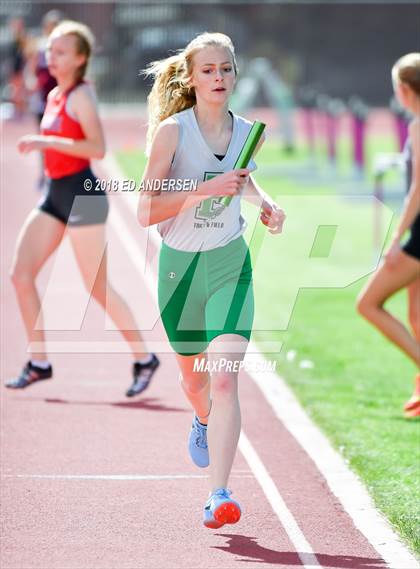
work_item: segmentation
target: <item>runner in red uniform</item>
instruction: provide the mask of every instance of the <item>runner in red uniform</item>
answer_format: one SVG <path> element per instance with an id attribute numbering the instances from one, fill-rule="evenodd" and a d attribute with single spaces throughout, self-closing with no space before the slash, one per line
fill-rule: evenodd
<path id="1" fill-rule="evenodd" d="M 105 142 L 92 88 L 83 80 L 92 50 L 93 37 L 88 27 L 77 22 L 66 21 L 58 25 L 49 37 L 47 56 L 50 73 L 57 79 L 57 87 L 50 92 L 41 125 L 41 135 L 26 135 L 19 140 L 18 147 L 21 153 L 43 150 L 45 158 L 45 173 L 50 179 L 47 193 L 38 206 L 29 215 L 20 232 L 12 265 L 11 274 L 29 341 L 37 344 L 37 351 L 32 353 L 20 376 L 7 382 L 6 387 L 21 389 L 37 381 L 52 378 L 52 367 L 45 352 L 45 336 L 42 327 L 41 304 L 35 284 L 36 276 L 52 253 L 57 249 L 67 229 L 80 271 L 87 289 L 106 310 L 129 344 L 135 359 L 133 366 L 133 383 L 125 395 L 132 396 L 146 389 L 159 363 L 156 356 L 147 352 L 129 308 L 107 280 L 105 225 L 108 212 L 108 199 L 104 192 L 96 191 L 91 196 L 85 189 L 86 179 L 95 187 L 96 179 L 90 168 L 90 158 L 103 158 L 105 151 Z"/>

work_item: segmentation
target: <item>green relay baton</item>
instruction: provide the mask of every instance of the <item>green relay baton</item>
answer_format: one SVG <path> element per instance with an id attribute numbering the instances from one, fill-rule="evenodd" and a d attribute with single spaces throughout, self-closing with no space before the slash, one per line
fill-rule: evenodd
<path id="1" fill-rule="evenodd" d="M 259 121 L 254 121 L 251 129 L 249 132 L 244 144 L 238 157 L 234 165 L 233 169 L 239 169 L 246 168 L 256 148 L 264 130 L 267 125 Z M 221 202 L 226 208 L 230 204 L 233 196 L 226 196 L 222 198 Z"/>

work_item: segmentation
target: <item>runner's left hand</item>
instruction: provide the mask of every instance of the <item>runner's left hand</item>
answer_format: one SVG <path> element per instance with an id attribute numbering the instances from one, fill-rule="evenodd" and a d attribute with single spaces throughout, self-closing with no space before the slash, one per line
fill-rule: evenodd
<path id="1" fill-rule="evenodd" d="M 273 202 L 269 202 L 264 200 L 261 207 L 260 219 L 262 223 L 268 227 L 270 233 L 275 234 L 282 232 L 283 225 L 286 218 L 285 212 L 281 209 Z"/>
<path id="2" fill-rule="evenodd" d="M 46 141 L 45 136 L 39 135 L 25 135 L 19 139 L 18 144 L 18 149 L 22 154 L 26 154 L 36 150 L 43 150 L 47 145 Z"/>

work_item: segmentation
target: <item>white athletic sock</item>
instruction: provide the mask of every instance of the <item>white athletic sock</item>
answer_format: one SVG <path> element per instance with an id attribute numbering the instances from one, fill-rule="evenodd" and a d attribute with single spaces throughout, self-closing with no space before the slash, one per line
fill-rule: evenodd
<path id="1" fill-rule="evenodd" d="M 50 366 L 50 364 L 48 360 L 38 360 L 30 359 L 32 366 L 37 367 L 41 369 L 48 369 Z"/>
<path id="2" fill-rule="evenodd" d="M 138 363 L 142 365 L 146 365 L 152 362 L 153 358 L 153 354 L 149 354 L 146 358 L 142 359 L 138 359 L 133 363 Z"/>

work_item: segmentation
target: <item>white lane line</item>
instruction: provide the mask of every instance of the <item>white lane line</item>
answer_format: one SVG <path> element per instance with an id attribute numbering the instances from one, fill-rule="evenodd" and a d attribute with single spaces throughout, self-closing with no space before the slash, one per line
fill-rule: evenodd
<path id="1" fill-rule="evenodd" d="M 51 340 L 47 340 L 47 353 L 96 353 L 103 354 L 116 353 L 120 354 L 127 353 L 131 353 L 131 349 L 126 341 L 93 341 L 87 340 L 79 341 L 67 340 L 69 341 Z M 168 345 L 167 341 L 147 341 L 148 350 L 158 353 L 169 353 Z M 36 342 L 30 342 L 28 351 L 37 353 L 42 351 L 42 343 Z"/>
<path id="2" fill-rule="evenodd" d="M 47 340 L 47 353 L 102 353 L 131 353 L 130 347 L 125 340 L 117 341 L 95 341 L 85 340 L 81 341 L 71 340 L 66 341 L 56 340 Z M 157 341 L 147 340 L 147 346 L 150 351 L 158 353 L 173 353 L 167 340 Z M 265 353 L 278 353 L 278 343 L 274 342 L 266 342 L 261 344 Z M 41 352 L 44 348 L 43 344 L 38 342 L 30 342 L 28 348 L 28 352 Z M 238 345 L 231 344 L 231 351 L 239 350 Z M 251 354 L 254 348 L 248 346 L 247 354 Z M 260 352 L 260 347 L 255 347 L 258 353 Z"/>
<path id="3" fill-rule="evenodd" d="M 327 438 L 309 418 L 291 390 L 279 376 L 271 372 L 260 373 L 251 371 L 249 374 L 262 392 L 275 414 L 310 457 L 326 480 L 331 492 L 337 497 L 357 528 L 366 538 L 391 569 L 419 569 L 419 565 L 387 521 L 376 509 L 372 500 L 360 479 L 350 470 L 339 453 L 332 446 Z M 254 355 L 258 350 L 253 350 L 252 358 L 264 360 L 262 355 Z"/>
<path id="4" fill-rule="evenodd" d="M 299 557 L 305 569 L 317 568 L 321 567 L 314 552 L 292 514 L 287 507 L 276 486 L 248 438 L 242 429 L 239 444 L 239 448 L 255 476 L 267 498 L 273 510 L 279 519 L 294 546 Z"/>
<path id="5" fill-rule="evenodd" d="M 210 477 L 207 475 L 181 474 L 177 475 L 86 475 L 82 474 L 78 475 L 52 474 L 6 474 L 1 476 L 2 478 L 23 479 L 37 479 L 60 480 L 98 480 L 133 481 L 147 481 L 166 480 L 199 479 L 206 479 Z M 254 474 L 232 474 L 232 478 L 254 478 Z"/>
<path id="6" fill-rule="evenodd" d="M 305 569 L 313 569 L 321 567 L 311 547 L 305 538 L 295 519 L 283 500 L 274 482 L 242 429 L 239 448 L 266 496 L 268 501 L 279 520 L 292 543 L 293 543 Z M 131 259 L 135 264 L 144 266 L 144 255 L 134 239 L 125 230 L 124 234 L 123 245 L 130 242 L 128 250 Z M 121 215 L 111 218 L 111 223 L 116 223 L 117 236 L 121 236 L 121 229 L 124 225 Z M 149 289 L 152 287 L 156 288 L 155 282 L 150 279 L 146 279 L 146 283 Z M 115 164 L 111 167 L 115 177 L 121 178 L 121 174 L 117 175 L 116 172 L 117 165 Z M 150 238 L 155 238 L 151 231 Z M 132 206 L 132 200 L 130 200 L 130 209 Z"/>
<path id="7" fill-rule="evenodd" d="M 276 415 L 315 463 L 320 473 L 324 476 L 331 491 L 338 499 L 356 526 L 387 564 L 390 569 L 420 569 L 420 565 L 404 544 L 388 522 L 376 508 L 363 483 L 348 467 L 343 459 L 326 437 L 310 419 L 284 380 L 273 372 L 255 372 L 251 370 L 247 372 L 259 388 L 274 411 Z M 261 364 L 264 359 L 255 343 L 250 341 L 248 353 Z M 123 177 L 116 161 L 113 157 L 109 164 L 112 172 L 118 177 Z M 149 236 L 153 240 L 159 241 L 157 234 L 151 231 Z M 126 194 L 127 203 L 133 208 L 133 200 Z"/>

